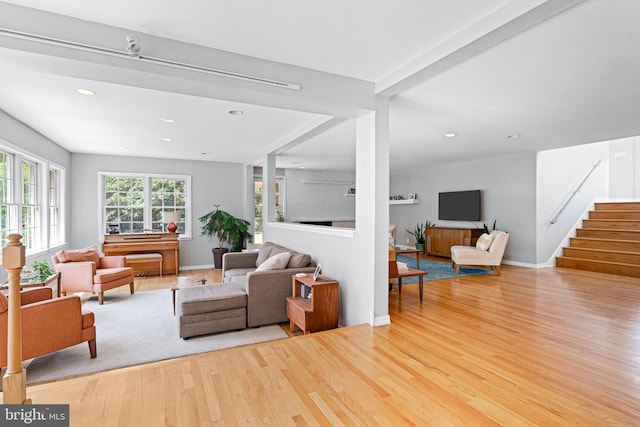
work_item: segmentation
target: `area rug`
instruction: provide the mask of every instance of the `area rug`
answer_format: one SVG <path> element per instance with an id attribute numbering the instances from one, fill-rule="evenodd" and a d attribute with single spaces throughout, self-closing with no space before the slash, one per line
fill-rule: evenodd
<path id="1" fill-rule="evenodd" d="M 167 289 L 141 292 L 133 294 L 106 292 L 104 305 L 99 305 L 96 296 L 84 303 L 84 307 L 92 311 L 95 316 L 97 343 L 97 359 L 90 358 L 87 342 L 60 351 L 36 358 L 27 367 L 27 383 L 34 383 L 69 377 L 133 365 L 261 342 L 284 338 L 288 336 L 278 324 L 192 338 L 185 340 L 179 338 L 176 318 L 173 314 L 171 292 Z"/>
<path id="2" fill-rule="evenodd" d="M 491 274 L 493 270 L 461 266 L 459 274 L 456 274 L 455 268 L 453 268 L 450 261 L 446 262 L 442 262 L 420 259 L 420 269 L 429 272 L 423 279 L 425 281 L 429 281 L 485 274 Z M 409 268 L 416 268 L 416 259 L 414 256 L 398 255 L 396 260 L 401 262 L 406 263 Z M 403 283 L 409 283 L 413 281 L 418 282 L 418 276 L 403 278 Z"/>

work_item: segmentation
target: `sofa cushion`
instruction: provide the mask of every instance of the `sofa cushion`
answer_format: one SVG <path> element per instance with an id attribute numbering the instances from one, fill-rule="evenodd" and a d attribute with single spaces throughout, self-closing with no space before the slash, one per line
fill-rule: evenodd
<path id="1" fill-rule="evenodd" d="M 256 261 L 256 267 L 260 266 L 263 263 L 271 256 L 271 252 L 275 244 L 271 242 L 265 242 L 260 249 Z"/>
<path id="2" fill-rule="evenodd" d="M 225 271 L 223 281 L 227 282 L 231 280 L 236 277 L 242 277 L 251 272 L 255 271 L 257 269 L 252 267 L 250 268 L 237 268 Z"/>
<path id="3" fill-rule="evenodd" d="M 209 284 L 211 285 L 193 286 L 181 288 L 179 292 L 179 297 L 180 311 L 182 315 L 188 315 L 229 310 L 246 307 L 247 303 L 247 296 L 242 285 L 238 284 Z"/>
<path id="4" fill-rule="evenodd" d="M 274 257 L 272 256 L 277 255 L 285 252 L 291 254 L 291 249 L 275 244 L 274 244 L 270 254 L 270 257 Z"/>
<path id="5" fill-rule="evenodd" d="M 300 268 L 308 266 L 311 260 L 311 256 L 308 254 L 292 253 L 287 268 Z"/>
<path id="6" fill-rule="evenodd" d="M 284 252 L 273 255 L 259 266 L 257 267 L 255 271 L 277 270 L 281 270 L 286 268 L 291 256 L 290 252 Z"/>
<path id="7" fill-rule="evenodd" d="M 70 262 L 82 262 L 87 261 L 92 262 L 99 263 L 100 256 L 98 252 L 97 247 L 93 246 L 78 250 L 62 250 L 58 252 L 55 256 L 59 262 L 63 263 Z"/>
<path id="8" fill-rule="evenodd" d="M 484 250 L 488 250 L 493 240 L 494 236 L 484 233 L 477 239 L 476 246 L 479 249 Z"/>

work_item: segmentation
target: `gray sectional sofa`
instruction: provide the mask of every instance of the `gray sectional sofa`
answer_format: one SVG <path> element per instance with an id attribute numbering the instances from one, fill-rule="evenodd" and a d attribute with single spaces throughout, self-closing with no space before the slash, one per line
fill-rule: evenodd
<path id="1" fill-rule="evenodd" d="M 224 283 L 180 288 L 178 293 L 177 314 L 179 333 L 182 338 L 250 327 L 254 327 L 288 321 L 286 303 L 286 297 L 292 296 L 292 276 L 298 273 L 314 273 L 315 265 L 308 254 L 302 254 L 271 242 L 265 242 L 259 251 L 227 253 L 223 256 L 222 275 Z M 286 252 L 291 255 L 284 265 L 270 266 L 278 269 L 263 269 L 282 256 Z"/>
<path id="2" fill-rule="evenodd" d="M 271 242 L 265 242 L 259 251 L 227 253 L 223 256 L 222 274 L 223 282 L 233 284 L 239 283 L 244 284 L 247 294 L 247 326 L 252 327 L 269 324 L 287 322 L 286 296 L 292 296 L 292 276 L 298 273 L 314 273 L 315 266 L 309 254 L 303 254 Z M 257 271 L 255 270 L 269 258 L 284 252 L 288 252 L 292 255 L 285 269 Z"/>

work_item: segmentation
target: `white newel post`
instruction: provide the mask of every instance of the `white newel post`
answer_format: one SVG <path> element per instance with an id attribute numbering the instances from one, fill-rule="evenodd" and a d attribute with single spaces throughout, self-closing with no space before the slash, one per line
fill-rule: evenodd
<path id="1" fill-rule="evenodd" d="M 9 286 L 8 309 L 7 354 L 7 371 L 3 378 L 3 404 L 30 404 L 31 400 L 26 398 L 26 371 L 22 367 L 22 346 L 20 290 L 20 275 L 22 268 L 25 264 L 25 248 L 19 240 L 23 237 L 18 234 L 12 234 L 7 237 L 9 241 L 2 251 L 2 265 L 7 270 Z"/>

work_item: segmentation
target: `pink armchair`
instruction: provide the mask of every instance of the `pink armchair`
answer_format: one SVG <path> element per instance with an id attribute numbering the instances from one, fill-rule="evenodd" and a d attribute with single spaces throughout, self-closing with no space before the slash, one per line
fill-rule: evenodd
<path id="1" fill-rule="evenodd" d="M 122 256 L 108 256 L 100 257 L 96 247 L 91 247 L 80 250 L 61 250 L 52 257 L 55 270 L 61 273 L 60 281 L 61 291 L 64 296 L 69 292 L 87 292 L 98 293 L 99 304 L 103 304 L 105 291 L 128 284 L 130 288 L 130 293 L 134 294 L 134 282 L 133 269 L 126 266 L 126 258 Z"/>
<path id="2" fill-rule="evenodd" d="M 45 287 L 27 290 L 21 293 L 22 360 L 26 360 L 88 341 L 91 359 L 97 356 L 96 346 L 96 331 L 93 312 L 82 309 L 80 297 L 72 296 L 52 299 L 52 289 Z M 8 298 L 0 292 L 0 367 L 7 366 Z"/>

